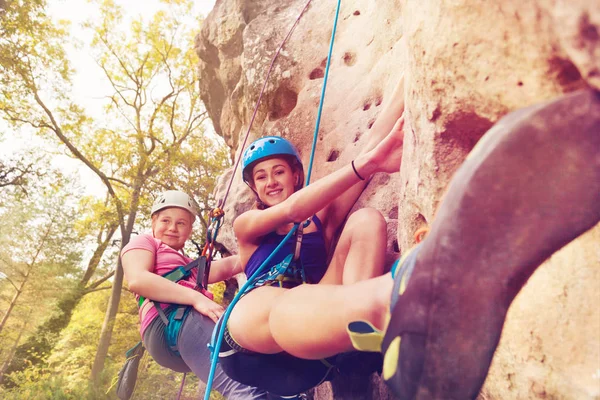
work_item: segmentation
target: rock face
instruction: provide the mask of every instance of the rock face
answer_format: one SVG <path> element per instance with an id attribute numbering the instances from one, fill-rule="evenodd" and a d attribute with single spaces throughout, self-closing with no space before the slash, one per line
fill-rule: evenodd
<path id="1" fill-rule="evenodd" d="M 431 221 L 449 179 L 479 138 L 504 114 L 588 85 L 600 90 L 600 2 L 585 0 L 540 0 L 529 2 L 507 0 L 500 2 L 421 0 L 389 1 L 350 0 L 342 3 L 313 167 L 313 180 L 325 175 L 352 160 L 368 136 L 369 129 L 400 76 L 405 74 L 406 120 L 403 159 L 400 172 L 389 176 L 376 176 L 356 205 L 380 208 L 389 221 L 389 263 L 413 243 L 413 232 Z M 511 308 L 500 345 L 481 396 L 487 399 L 530 398 L 600 399 L 600 313 L 597 309 L 600 283 L 600 225 L 596 227 L 550 258 L 532 277 Z M 197 38 L 202 96 L 216 129 L 238 156 L 271 60 L 285 36 L 306 5 L 306 1 L 282 0 L 218 0 Z M 275 63 L 248 139 L 270 134 L 283 135 L 298 145 L 304 161 L 308 163 L 336 5 L 332 2 L 314 2 L 309 5 Z M 235 241 L 229 228 L 233 219 L 251 205 L 254 199 L 237 170 L 226 206 L 226 220 L 220 238 L 225 247 L 235 252 Z M 375 383 L 354 398 L 387 398 L 387 392 Z M 217 198 L 223 198 L 232 171 L 223 175 Z M 319 399 L 333 397 L 330 385 L 317 390 Z"/>

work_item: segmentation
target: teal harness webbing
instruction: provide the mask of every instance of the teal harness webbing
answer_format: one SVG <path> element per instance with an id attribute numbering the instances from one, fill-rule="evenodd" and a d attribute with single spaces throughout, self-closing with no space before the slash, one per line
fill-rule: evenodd
<path id="1" fill-rule="evenodd" d="M 251 289 L 252 285 L 256 285 L 257 278 L 260 277 L 263 271 L 274 256 L 294 233 L 298 230 L 300 223 L 295 223 L 293 227 L 283 239 L 280 243 L 242 287 L 232 301 L 221 318 L 220 324 L 217 324 L 218 330 L 215 343 L 215 335 L 208 346 L 212 353 L 211 368 L 208 376 L 204 400 L 210 400 L 210 394 L 216 368 L 218 362 L 219 354 L 228 320 L 233 308 L 244 294 Z M 316 146 L 322 111 L 332 55 L 333 47 L 341 4 L 341 0 L 338 0 L 333 26 L 324 77 L 324 79 L 313 138 L 312 149 L 309 163 L 307 179 L 306 179 L 305 187 L 310 183 L 310 179 Z M 291 30 L 281 46 L 280 49 L 291 34 Z M 304 9 L 305 11 L 312 0 L 309 0 Z M 265 80 L 267 80 L 272 69 L 270 69 Z M 256 108 L 259 108 L 257 103 Z"/>
<path id="2" fill-rule="evenodd" d="M 178 335 L 185 318 L 191 309 L 191 306 L 174 304 L 166 308 L 167 313 L 157 302 L 140 296 L 138 303 L 139 308 L 147 300 L 152 303 L 161 319 L 165 325 L 165 339 L 170 349 L 174 354 L 179 355 L 177 343 Z M 170 271 L 162 276 L 167 279 L 176 283 L 189 276 L 194 268 L 198 268 L 198 272 L 196 285 L 198 288 L 207 289 L 203 287 L 204 273 L 207 260 L 205 256 L 201 256 L 185 266 L 179 266 Z"/>

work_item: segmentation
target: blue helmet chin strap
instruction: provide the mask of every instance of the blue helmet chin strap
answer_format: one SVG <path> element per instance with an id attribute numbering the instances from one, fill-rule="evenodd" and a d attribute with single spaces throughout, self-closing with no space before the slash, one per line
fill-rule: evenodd
<path id="1" fill-rule="evenodd" d="M 211 342 L 208 346 L 211 351 L 212 356 L 210 373 L 206 383 L 207 384 L 205 393 L 204 400 L 210 400 L 210 393 L 219 356 L 219 350 L 222 344 L 224 331 L 233 308 L 239 300 L 255 282 L 260 275 L 271 260 L 279 251 L 287 241 L 298 229 L 299 223 L 296 223 L 287 235 L 283 239 L 270 255 L 240 289 L 228 307 L 217 325 L 218 331 L 215 336 L 216 328 L 213 332 L 213 336 Z M 341 4 L 341 0 L 338 0 L 333 26 L 325 71 L 324 79 L 313 138 L 312 148 L 308 170 L 308 174 L 305 186 L 309 184 L 310 180 L 317 140 L 325 94 L 329 72 L 332 53 Z M 303 14 L 312 0 L 309 0 L 302 12 Z M 252 161 L 244 162 L 244 167 L 249 165 Z M 292 145 L 296 157 L 299 158 Z M 269 73 L 265 79 L 268 79 L 271 69 Z M 289 31 L 288 36 L 292 33 Z M 298 17 L 297 23 L 300 17 Z"/>

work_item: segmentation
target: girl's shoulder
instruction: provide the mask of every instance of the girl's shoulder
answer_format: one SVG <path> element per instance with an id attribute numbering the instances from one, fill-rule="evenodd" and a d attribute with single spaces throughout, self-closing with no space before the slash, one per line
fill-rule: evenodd
<path id="1" fill-rule="evenodd" d="M 125 254 L 127 251 L 139 249 L 143 250 L 147 250 L 152 252 L 156 252 L 160 246 L 162 242 L 151 235 L 151 234 L 145 233 L 132 237 L 127 245 L 121 250 L 121 255 Z"/>

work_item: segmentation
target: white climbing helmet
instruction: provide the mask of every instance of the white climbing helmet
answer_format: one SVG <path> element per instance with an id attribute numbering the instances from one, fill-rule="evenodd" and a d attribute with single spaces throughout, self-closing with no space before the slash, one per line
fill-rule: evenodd
<path id="1" fill-rule="evenodd" d="M 170 207 L 177 207 L 182 208 L 190 212 L 195 218 L 198 214 L 194 205 L 191 198 L 185 193 L 180 191 L 174 190 L 169 190 L 162 193 L 154 202 L 151 211 L 151 216 L 157 212 L 163 209 Z"/>

